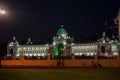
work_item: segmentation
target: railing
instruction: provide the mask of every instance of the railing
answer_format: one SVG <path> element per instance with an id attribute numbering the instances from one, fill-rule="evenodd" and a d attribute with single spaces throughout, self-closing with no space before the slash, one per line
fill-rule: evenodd
<path id="1" fill-rule="evenodd" d="M 24 59 L 27 60 L 47 60 L 47 56 L 25 56 Z"/>

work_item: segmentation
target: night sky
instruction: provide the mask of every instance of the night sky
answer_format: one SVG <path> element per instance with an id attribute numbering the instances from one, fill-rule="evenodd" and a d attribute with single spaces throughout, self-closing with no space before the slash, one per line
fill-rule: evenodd
<path id="1" fill-rule="evenodd" d="M 0 40 L 1 42 L 8 41 L 12 40 L 12 37 L 15 36 L 18 41 L 22 41 L 26 40 L 30 37 L 33 42 L 44 42 L 46 43 L 52 41 L 53 36 L 55 36 L 57 31 L 60 27 L 60 25 L 63 25 L 67 31 L 69 35 L 73 37 L 80 36 L 80 35 L 85 37 L 88 38 L 93 36 L 94 35 L 98 34 L 98 30 L 99 31 L 104 28 L 105 28 L 104 22 L 107 21 L 109 27 L 110 26 L 114 24 L 113 20 L 116 16 L 119 8 L 120 6 L 120 0 L 47 0 L 49 1 L 45 0 L 0 0 L 0 6 L 1 8 L 6 10 L 7 14 L 8 15 L 2 16 L 0 14 Z"/>

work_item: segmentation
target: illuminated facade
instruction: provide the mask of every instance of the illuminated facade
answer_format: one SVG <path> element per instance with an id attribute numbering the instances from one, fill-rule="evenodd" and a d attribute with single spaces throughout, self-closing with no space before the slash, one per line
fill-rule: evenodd
<path id="1" fill-rule="evenodd" d="M 37 57 L 38 59 L 43 58 L 44 58 L 48 55 L 50 55 L 54 57 L 63 56 L 69 56 L 73 55 L 78 56 L 92 56 L 97 55 L 111 57 L 117 56 L 119 53 L 120 47 L 118 41 L 115 37 L 114 35 L 112 38 L 113 39 L 109 39 L 105 34 L 105 33 L 104 31 L 102 37 L 95 42 L 96 43 L 91 43 L 79 44 L 73 43 L 73 38 L 69 37 L 67 32 L 64 28 L 62 24 L 60 28 L 57 32 L 56 36 L 53 37 L 53 41 L 52 44 L 39 45 L 35 45 L 31 42 L 30 38 L 29 38 L 27 43 L 24 45 L 20 45 L 18 41 L 13 36 L 13 41 L 8 44 L 7 49 L 7 56 L 14 56 L 14 58 L 15 58 L 19 57 L 23 55 L 29 58 L 30 57 Z"/>
<path id="2" fill-rule="evenodd" d="M 38 58 L 41 57 L 47 56 L 48 55 L 48 51 L 49 47 L 46 43 L 46 45 L 33 45 L 30 39 L 31 38 L 29 38 L 27 43 L 24 45 L 20 45 L 15 38 L 16 37 L 13 37 L 13 41 L 9 43 L 11 44 L 8 45 L 8 47 L 7 54 L 8 52 L 7 56 L 14 56 L 18 57 L 22 56 L 22 55 L 31 57 L 34 56 L 38 56 Z"/>

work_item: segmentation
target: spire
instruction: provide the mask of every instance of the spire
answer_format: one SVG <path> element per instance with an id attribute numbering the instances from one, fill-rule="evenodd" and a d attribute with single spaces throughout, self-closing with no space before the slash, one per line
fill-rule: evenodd
<path id="1" fill-rule="evenodd" d="M 106 35 L 104 31 L 102 35 L 104 38 Z"/>
<path id="2" fill-rule="evenodd" d="M 13 37 L 13 42 L 16 43 L 17 43 L 16 37 L 14 35 Z"/>
<path id="3" fill-rule="evenodd" d="M 54 35 L 53 40 L 55 40 L 55 36 Z"/>
<path id="4" fill-rule="evenodd" d="M 31 42 L 31 40 L 32 39 L 28 38 L 28 42 Z"/>
<path id="5" fill-rule="evenodd" d="M 34 44 L 32 43 L 30 38 L 28 38 L 27 44 Z"/>
<path id="6" fill-rule="evenodd" d="M 16 39 L 14 35 L 13 37 L 13 41 L 16 41 Z"/>
<path id="7" fill-rule="evenodd" d="M 60 26 L 63 27 L 63 25 Z"/>
<path id="8" fill-rule="evenodd" d="M 110 42 L 110 40 L 106 35 L 104 31 L 101 38 L 97 40 L 98 42 L 103 43 Z"/>
<path id="9" fill-rule="evenodd" d="M 114 34 L 112 36 L 111 43 L 118 43 L 118 39 L 116 38 Z"/>
<path id="10" fill-rule="evenodd" d="M 114 18 L 113 21 L 114 21 L 117 26 L 118 24 L 118 22 L 116 18 Z"/>

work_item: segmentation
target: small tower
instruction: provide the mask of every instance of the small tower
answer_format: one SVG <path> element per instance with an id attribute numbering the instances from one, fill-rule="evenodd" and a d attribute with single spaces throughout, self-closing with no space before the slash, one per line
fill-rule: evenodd
<path id="1" fill-rule="evenodd" d="M 111 40 L 107 37 L 105 32 L 104 31 L 101 38 L 97 40 L 99 43 L 107 43 L 105 42 L 109 43 L 110 41 Z"/>
<path id="2" fill-rule="evenodd" d="M 113 33 L 112 38 L 110 42 L 116 44 L 118 43 L 118 39 L 116 38 L 114 34 Z"/>
<path id="3" fill-rule="evenodd" d="M 30 38 L 28 38 L 27 45 L 32 45 L 34 43 L 32 43 Z"/>
<path id="4" fill-rule="evenodd" d="M 19 47 L 19 43 L 16 39 L 15 36 L 14 36 L 12 41 L 8 44 L 7 49 L 7 56 L 11 56 L 13 60 L 14 59 L 16 58 L 17 50 L 18 45 Z"/>
<path id="5" fill-rule="evenodd" d="M 17 41 L 15 36 L 14 35 L 13 39 L 9 44 L 9 46 L 19 46 L 19 42 Z"/>

